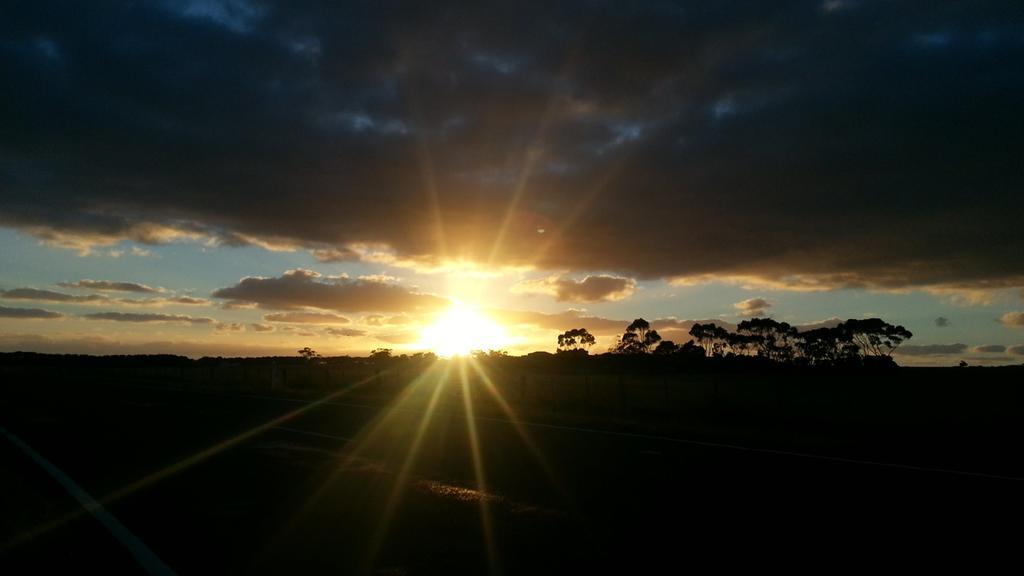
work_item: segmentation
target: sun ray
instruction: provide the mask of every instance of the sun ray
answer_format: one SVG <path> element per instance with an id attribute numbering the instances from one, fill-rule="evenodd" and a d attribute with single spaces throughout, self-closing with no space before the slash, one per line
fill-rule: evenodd
<path id="1" fill-rule="evenodd" d="M 368 573 L 380 549 L 383 544 L 395 513 L 403 500 L 409 477 L 418 457 L 421 445 L 433 420 L 434 413 L 447 382 L 447 378 L 450 372 L 449 366 L 433 391 L 402 464 L 401 468 L 395 478 L 391 492 L 386 503 L 370 545 L 367 551 L 366 566 Z"/>
<path id="2" fill-rule="evenodd" d="M 460 381 L 462 389 L 466 423 L 477 488 L 482 496 L 479 500 L 481 520 L 482 534 L 486 550 L 490 574 L 499 574 L 499 568 L 496 541 L 495 540 L 489 500 L 486 496 L 488 489 L 485 470 L 473 406 L 472 395 L 466 370 L 466 362 L 460 362 Z"/>
<path id="3" fill-rule="evenodd" d="M 545 458 L 544 454 L 527 432 L 518 415 L 502 394 L 494 382 L 486 372 L 475 359 L 469 358 L 469 364 L 479 377 L 483 387 L 505 415 L 522 442 L 537 461 L 548 480 L 555 488 L 564 493 L 561 483 L 555 475 L 554 470 Z"/>
<path id="4" fill-rule="evenodd" d="M 439 260 L 443 262 L 447 256 L 447 241 L 444 220 L 439 195 L 437 189 L 436 176 L 430 147 L 426 141 L 426 132 L 417 130 L 417 157 L 430 212 L 433 219 L 435 242 L 437 246 Z M 419 125 L 423 123 L 417 98 L 414 89 L 410 99 L 414 117 Z"/>
<path id="5" fill-rule="evenodd" d="M 584 195 L 576 201 L 571 212 L 559 221 L 558 225 L 551 231 L 545 234 L 545 240 L 537 248 L 528 260 L 531 264 L 538 265 L 552 248 L 562 240 L 598 197 L 602 195 L 616 175 L 628 164 L 630 154 L 624 153 L 613 163 L 595 185 Z"/>
<path id="6" fill-rule="evenodd" d="M 492 266 L 500 254 L 506 236 L 525 193 L 529 179 L 532 177 L 535 164 L 542 153 L 544 143 L 559 100 L 562 94 L 560 87 L 568 77 L 577 53 L 576 48 L 572 47 L 569 51 L 563 64 L 560 76 L 562 81 L 552 83 L 552 90 L 547 103 L 539 121 L 536 135 L 532 143 L 526 149 L 525 158 L 503 218 L 493 241 L 490 254 L 488 258 L 488 267 Z"/>
<path id="7" fill-rule="evenodd" d="M 411 382 L 404 387 L 398 398 L 389 403 L 388 406 L 362 427 L 357 437 L 351 441 L 352 447 L 341 462 L 336 465 L 328 476 L 310 496 L 281 532 L 286 533 L 292 529 L 304 515 L 309 512 L 331 487 L 340 475 L 362 457 L 365 453 L 393 423 L 399 414 L 414 410 L 406 405 L 412 402 L 417 392 L 432 381 L 440 366 L 440 362 L 434 362 Z M 445 367 L 445 371 L 437 381 L 437 388 L 441 388 L 448 376 L 451 367 Z M 435 388 L 434 395 L 439 394 Z"/>
<path id="8" fill-rule="evenodd" d="M 564 494 L 564 488 L 551 467 L 547 462 L 542 452 L 527 431 L 516 413 L 497 388 L 490 377 L 475 359 L 469 357 L 468 361 L 470 366 L 480 378 L 486 390 L 502 411 L 534 458 L 550 483 L 557 489 Z"/>

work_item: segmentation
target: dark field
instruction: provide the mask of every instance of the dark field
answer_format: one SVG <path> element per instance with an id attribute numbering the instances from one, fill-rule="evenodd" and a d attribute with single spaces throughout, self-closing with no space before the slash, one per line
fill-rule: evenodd
<path id="1" fill-rule="evenodd" d="M 287 381 L 256 365 L 222 364 L 212 367 L 7 366 L 2 374 L 0 425 L 65 472 L 173 570 L 180 573 L 270 573 L 303 572 L 414 574 L 488 573 L 678 572 L 712 563 L 716 567 L 781 565 L 831 571 L 844 566 L 911 567 L 966 558 L 975 569 L 1002 559 L 1019 566 L 1024 461 L 1021 457 L 1021 369 L 903 369 L 845 374 L 820 371 L 726 373 L 637 370 L 617 373 L 569 372 L 518 364 L 453 362 L 418 366 L 292 366 Z M 141 572 L 128 550 L 7 437 L 0 441 L 0 573 Z"/>

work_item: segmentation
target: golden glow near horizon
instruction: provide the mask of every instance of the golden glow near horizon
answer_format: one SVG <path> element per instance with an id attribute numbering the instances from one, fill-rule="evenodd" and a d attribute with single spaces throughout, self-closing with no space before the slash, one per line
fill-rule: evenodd
<path id="1" fill-rule="evenodd" d="M 504 328 L 492 319 L 471 306 L 455 301 L 434 323 L 422 329 L 418 346 L 443 357 L 465 355 L 475 350 L 498 350 L 510 344 L 511 340 Z"/>

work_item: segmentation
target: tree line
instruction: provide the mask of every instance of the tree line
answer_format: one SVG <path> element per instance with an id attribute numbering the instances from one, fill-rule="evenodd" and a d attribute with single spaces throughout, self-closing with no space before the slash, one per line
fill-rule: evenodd
<path id="1" fill-rule="evenodd" d="M 912 333 L 902 326 L 890 324 L 879 318 L 849 319 L 831 327 L 822 327 L 801 331 L 787 323 L 768 318 L 753 318 L 740 322 L 734 333 L 713 323 L 695 323 L 688 332 L 692 339 L 680 345 L 665 339 L 644 319 L 638 318 L 628 325 L 609 350 L 613 354 L 641 355 L 648 354 L 730 359 L 756 358 L 778 364 L 814 366 L 884 365 L 893 364 L 892 353 L 905 341 L 912 337 Z M 586 353 L 597 340 L 584 328 L 576 328 L 558 335 L 558 349 L 560 353 Z"/>

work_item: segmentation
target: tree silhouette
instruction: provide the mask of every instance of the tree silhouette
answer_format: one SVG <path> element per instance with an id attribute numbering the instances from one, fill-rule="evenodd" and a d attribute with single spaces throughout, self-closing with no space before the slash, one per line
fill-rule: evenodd
<path id="1" fill-rule="evenodd" d="M 579 328 L 566 331 L 558 336 L 558 349 L 561 351 L 571 351 L 588 349 L 597 342 L 595 337 L 588 332 L 585 328 Z"/>
<path id="2" fill-rule="evenodd" d="M 742 356 L 749 355 L 756 350 L 756 338 L 746 334 L 727 332 L 724 339 L 725 345 L 731 354 Z"/>
<path id="3" fill-rule="evenodd" d="M 490 349 L 491 350 L 474 350 L 470 353 L 473 359 L 481 361 L 488 360 L 492 361 L 507 358 L 509 355 L 507 351 Z"/>
<path id="4" fill-rule="evenodd" d="M 661 340 L 655 348 L 653 352 L 655 354 L 663 355 L 674 354 L 679 350 L 679 346 L 670 340 Z"/>
<path id="5" fill-rule="evenodd" d="M 799 333 L 795 345 L 802 358 L 810 365 L 834 365 L 854 360 L 859 358 L 859 347 L 854 343 L 848 332 L 837 327 L 823 327 Z"/>
<path id="6" fill-rule="evenodd" d="M 840 324 L 837 328 L 846 334 L 865 356 L 888 357 L 906 340 L 912 338 L 912 333 L 902 326 L 890 324 L 878 318 L 869 318 L 867 319 L 850 319 Z"/>
<path id="7" fill-rule="evenodd" d="M 680 355 L 688 359 L 703 359 L 706 355 L 706 351 L 692 340 L 690 340 L 677 348 L 675 354 Z"/>
<path id="8" fill-rule="evenodd" d="M 298 354 L 307 361 L 316 358 L 320 356 L 317 352 L 309 347 L 305 347 L 302 349 L 298 350 Z"/>
<path id="9" fill-rule="evenodd" d="M 737 327 L 737 333 L 748 336 L 757 350 L 758 355 L 778 362 L 785 362 L 791 360 L 793 356 L 793 342 L 797 334 L 797 330 L 785 322 L 779 322 L 770 318 L 753 318 L 741 322 Z"/>
<path id="10" fill-rule="evenodd" d="M 695 323 L 691 328 L 689 333 L 705 351 L 707 356 L 720 356 L 724 354 L 725 346 L 729 339 L 730 334 L 727 330 L 712 323 L 703 324 Z"/>
<path id="11" fill-rule="evenodd" d="M 641 318 L 634 320 L 627 328 L 625 333 L 620 337 L 613 349 L 616 353 L 633 354 L 647 354 L 662 339 L 656 330 L 651 329 L 649 322 Z"/>

